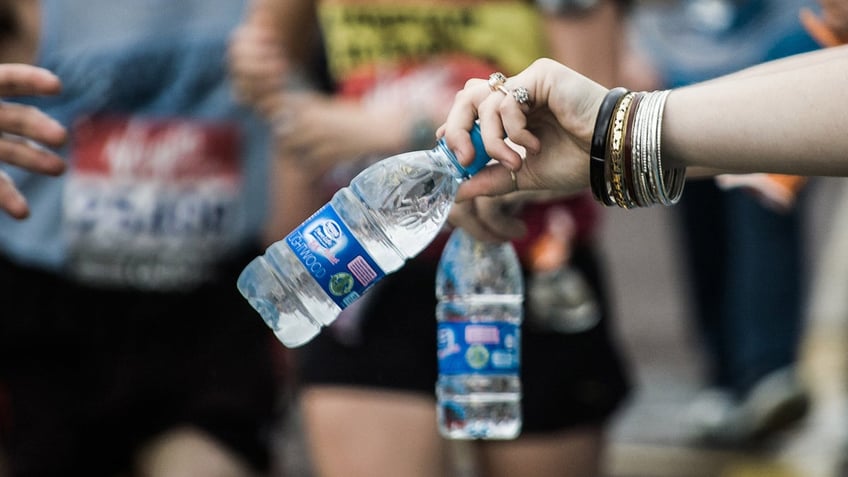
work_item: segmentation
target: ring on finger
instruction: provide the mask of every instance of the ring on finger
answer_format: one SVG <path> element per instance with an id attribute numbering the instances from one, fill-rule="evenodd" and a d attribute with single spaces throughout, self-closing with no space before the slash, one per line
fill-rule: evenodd
<path id="1" fill-rule="evenodd" d="M 517 87 L 511 91 L 511 94 L 517 103 L 521 105 L 530 105 L 530 97 L 529 90 L 524 87 Z"/>
<path id="2" fill-rule="evenodd" d="M 509 94 L 509 90 L 505 86 L 507 79 L 505 75 L 499 72 L 495 72 L 490 75 L 488 81 L 489 88 L 493 91 L 499 91 L 507 95 Z"/>
<path id="3" fill-rule="evenodd" d="M 520 190 L 519 189 L 517 179 L 517 175 L 514 170 L 510 169 L 510 176 L 513 186 L 513 192 Z"/>
<path id="4" fill-rule="evenodd" d="M 489 75 L 488 82 L 489 87 L 492 91 L 496 91 L 499 85 L 504 85 L 507 79 L 503 73 L 499 72 L 495 72 Z"/>

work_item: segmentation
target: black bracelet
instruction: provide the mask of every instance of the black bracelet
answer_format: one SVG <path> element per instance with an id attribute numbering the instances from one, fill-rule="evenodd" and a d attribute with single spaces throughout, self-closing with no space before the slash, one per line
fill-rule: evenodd
<path id="1" fill-rule="evenodd" d="M 591 143 L 590 156 L 590 183 L 592 194 L 596 200 L 607 206 L 611 206 L 615 203 L 609 192 L 605 175 L 605 168 L 608 132 L 613 113 L 618 102 L 629 90 L 623 87 L 616 87 L 607 92 L 599 108 Z"/>

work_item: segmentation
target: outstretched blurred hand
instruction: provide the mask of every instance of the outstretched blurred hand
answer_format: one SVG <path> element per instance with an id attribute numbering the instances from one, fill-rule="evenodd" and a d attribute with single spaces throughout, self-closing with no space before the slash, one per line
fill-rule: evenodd
<path id="1" fill-rule="evenodd" d="M 63 144 L 67 136 L 67 130 L 56 121 L 35 107 L 9 102 L 0 102 L 0 163 L 6 163 L 38 173 L 50 175 L 60 175 L 66 166 L 60 157 L 44 146 L 58 147 Z M 0 97 L 58 94 L 61 90 L 61 82 L 58 77 L 45 69 L 23 64 L 0 64 Z M 28 204 L 7 173 L 0 169 L 0 208 L 13 217 L 20 219 L 29 216 Z"/>
<path id="2" fill-rule="evenodd" d="M 228 65 L 235 94 L 241 102 L 254 108 L 266 117 L 271 118 L 276 112 L 277 97 L 283 89 L 286 79 L 286 75 L 290 74 L 290 66 L 287 61 L 280 34 L 270 11 L 254 6 L 247 18 L 232 34 L 228 48 Z"/>

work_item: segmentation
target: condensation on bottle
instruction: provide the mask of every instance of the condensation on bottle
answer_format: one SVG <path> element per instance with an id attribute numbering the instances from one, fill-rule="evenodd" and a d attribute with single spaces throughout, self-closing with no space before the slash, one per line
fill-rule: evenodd
<path id="1" fill-rule="evenodd" d="M 521 266 L 514 248 L 509 242 L 501 243 L 486 242 L 475 239 L 461 229 L 455 229 L 448 240 L 439 263 L 436 282 L 437 353 L 439 372 L 436 388 L 438 425 L 441 435 L 453 439 L 513 439 L 520 433 L 522 421 L 521 406 L 520 354 L 524 288 Z"/>
<path id="2" fill-rule="evenodd" d="M 435 237 L 444 224 L 460 183 L 469 178 L 489 162 L 480 134 L 479 126 L 475 125 L 470 134 L 477 154 L 469 167 L 463 167 L 441 138 L 432 150 L 408 152 L 381 160 L 359 173 L 348 186 L 337 191 L 330 201 L 283 239 L 269 246 L 263 254 L 250 262 L 238 278 L 237 287 L 283 344 L 289 347 L 297 347 L 309 341 L 382 278 L 402 267 L 406 261 L 421 252 Z"/>

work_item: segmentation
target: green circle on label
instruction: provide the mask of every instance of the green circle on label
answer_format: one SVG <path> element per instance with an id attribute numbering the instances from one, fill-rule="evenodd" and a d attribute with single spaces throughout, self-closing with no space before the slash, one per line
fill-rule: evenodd
<path id="1" fill-rule="evenodd" d="M 329 283 L 329 288 L 332 293 L 337 296 L 343 296 L 348 294 L 353 288 L 354 284 L 354 280 L 351 274 L 345 272 L 341 272 L 331 276 Z"/>
<path id="2" fill-rule="evenodd" d="M 489 360 L 489 353 L 488 349 L 481 345 L 474 345 L 469 347 L 465 354 L 466 361 L 470 367 L 477 369 L 481 369 L 486 366 Z"/>

